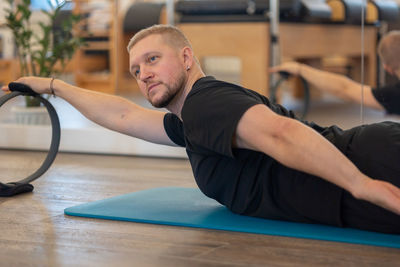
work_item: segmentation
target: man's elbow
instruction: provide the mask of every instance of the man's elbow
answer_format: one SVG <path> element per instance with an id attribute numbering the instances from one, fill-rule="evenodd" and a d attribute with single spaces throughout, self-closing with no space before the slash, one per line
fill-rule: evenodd
<path id="1" fill-rule="evenodd" d="M 291 118 L 283 117 L 276 122 L 274 131 L 273 131 L 271 136 L 275 147 L 290 147 L 295 146 L 297 142 L 301 142 L 302 131 L 301 128 L 306 126 L 300 122 L 297 121 Z"/>
<path id="2" fill-rule="evenodd" d="M 272 135 L 276 138 L 283 138 L 287 135 L 291 135 L 292 131 L 293 133 L 294 126 L 296 123 L 296 121 L 290 118 L 285 117 L 281 116 L 278 116 L 274 123 Z"/>

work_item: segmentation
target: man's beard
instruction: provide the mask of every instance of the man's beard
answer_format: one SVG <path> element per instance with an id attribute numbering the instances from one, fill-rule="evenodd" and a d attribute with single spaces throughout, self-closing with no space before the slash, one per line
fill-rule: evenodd
<path id="1" fill-rule="evenodd" d="M 161 98 L 160 101 L 156 102 L 149 100 L 152 105 L 153 106 L 157 108 L 162 108 L 167 107 L 176 96 L 182 90 L 185 78 L 184 74 L 181 74 L 177 79 L 175 83 L 174 83 L 170 86 L 164 83 L 163 84 L 167 89 L 166 91 Z"/>

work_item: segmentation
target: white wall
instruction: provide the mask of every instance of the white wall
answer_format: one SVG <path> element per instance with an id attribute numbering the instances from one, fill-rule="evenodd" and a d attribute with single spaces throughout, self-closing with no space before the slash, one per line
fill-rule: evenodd
<path id="1" fill-rule="evenodd" d="M 5 26 L 6 21 L 5 20 L 5 8 L 9 7 L 8 3 L 4 0 L 0 0 L 0 31 L 1 43 L 2 47 L 0 49 L 2 50 L 3 54 L 3 58 L 12 58 L 14 54 L 14 46 L 12 34 L 10 30 Z"/>
<path id="2" fill-rule="evenodd" d="M 15 51 L 14 53 L 15 48 L 12 33 L 6 26 L 5 13 L 6 15 L 5 8 L 9 7 L 8 3 L 4 0 L 0 0 L 0 34 L 2 41 L 3 58 L 10 58 L 14 57 Z M 38 23 L 41 22 L 47 23 L 48 19 L 46 15 L 45 17 L 41 11 L 33 11 L 31 19 L 32 30 L 37 34 L 41 33 L 40 28 Z"/>

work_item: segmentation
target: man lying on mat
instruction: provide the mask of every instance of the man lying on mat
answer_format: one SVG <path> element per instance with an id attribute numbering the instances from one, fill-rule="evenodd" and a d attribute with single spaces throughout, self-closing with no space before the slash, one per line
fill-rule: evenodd
<path id="1" fill-rule="evenodd" d="M 189 42 L 181 32 L 173 26 L 156 25 L 139 32 L 132 38 L 128 46 L 131 73 L 136 79 L 142 93 L 154 107 L 165 108 L 170 112 L 158 111 L 141 107 L 121 97 L 94 92 L 73 86 L 57 79 L 26 77 L 16 80 L 32 87 L 38 93 L 53 93 L 69 102 L 89 119 L 107 128 L 152 142 L 167 145 L 185 147 L 198 185 L 204 194 L 218 201 L 236 213 L 250 216 L 310 223 L 317 223 L 400 234 L 400 124 L 386 122 L 344 130 L 335 126 L 325 127 L 298 120 L 293 113 L 251 90 L 205 76 L 194 54 Z"/>
<path id="2" fill-rule="evenodd" d="M 316 88 L 323 91 L 330 93 L 340 98 L 358 103 L 362 102 L 367 106 L 376 109 L 385 111 L 391 114 L 400 114 L 400 80 L 395 83 L 378 89 L 365 85 L 363 97 L 361 93 L 361 84 L 346 77 L 346 76 L 316 69 L 306 65 L 295 62 L 287 62 L 273 68 L 270 71 L 285 71 L 295 75 L 301 76 Z M 382 38 L 378 46 L 378 53 L 383 63 L 383 66 L 387 73 L 392 74 L 398 81 L 400 78 L 400 31 L 392 31 Z"/>

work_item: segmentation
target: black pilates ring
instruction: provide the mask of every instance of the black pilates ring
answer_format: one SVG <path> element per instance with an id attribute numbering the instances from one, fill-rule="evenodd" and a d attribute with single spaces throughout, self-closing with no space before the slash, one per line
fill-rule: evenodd
<path id="1" fill-rule="evenodd" d="M 303 108 L 300 117 L 301 120 L 305 119 L 309 110 L 310 102 L 310 89 L 308 83 L 303 77 L 299 76 L 303 86 L 304 90 Z M 280 87 L 281 83 L 289 78 L 291 75 L 290 73 L 283 71 L 279 71 L 281 72 L 277 72 L 280 74 L 280 78 L 277 81 L 270 89 L 270 100 L 274 103 L 278 102 L 277 101 L 277 92 Z"/>
<path id="2" fill-rule="evenodd" d="M 30 183 L 38 178 L 46 172 L 49 168 L 55 159 L 58 152 L 60 140 L 60 124 L 58 116 L 56 111 L 50 102 L 38 94 L 33 91 L 29 86 L 19 83 L 10 83 L 8 86 L 11 92 L 11 93 L 5 95 L 0 98 L 0 107 L 9 100 L 13 98 L 18 96 L 25 95 L 31 96 L 37 98 L 46 108 L 49 114 L 52 127 L 52 138 L 50 148 L 46 158 L 42 164 L 34 173 L 23 179 L 16 182 L 12 182 L 4 184 L 0 182 L 0 197 L 8 197 L 16 195 L 22 193 L 31 192 L 34 187 Z"/>

